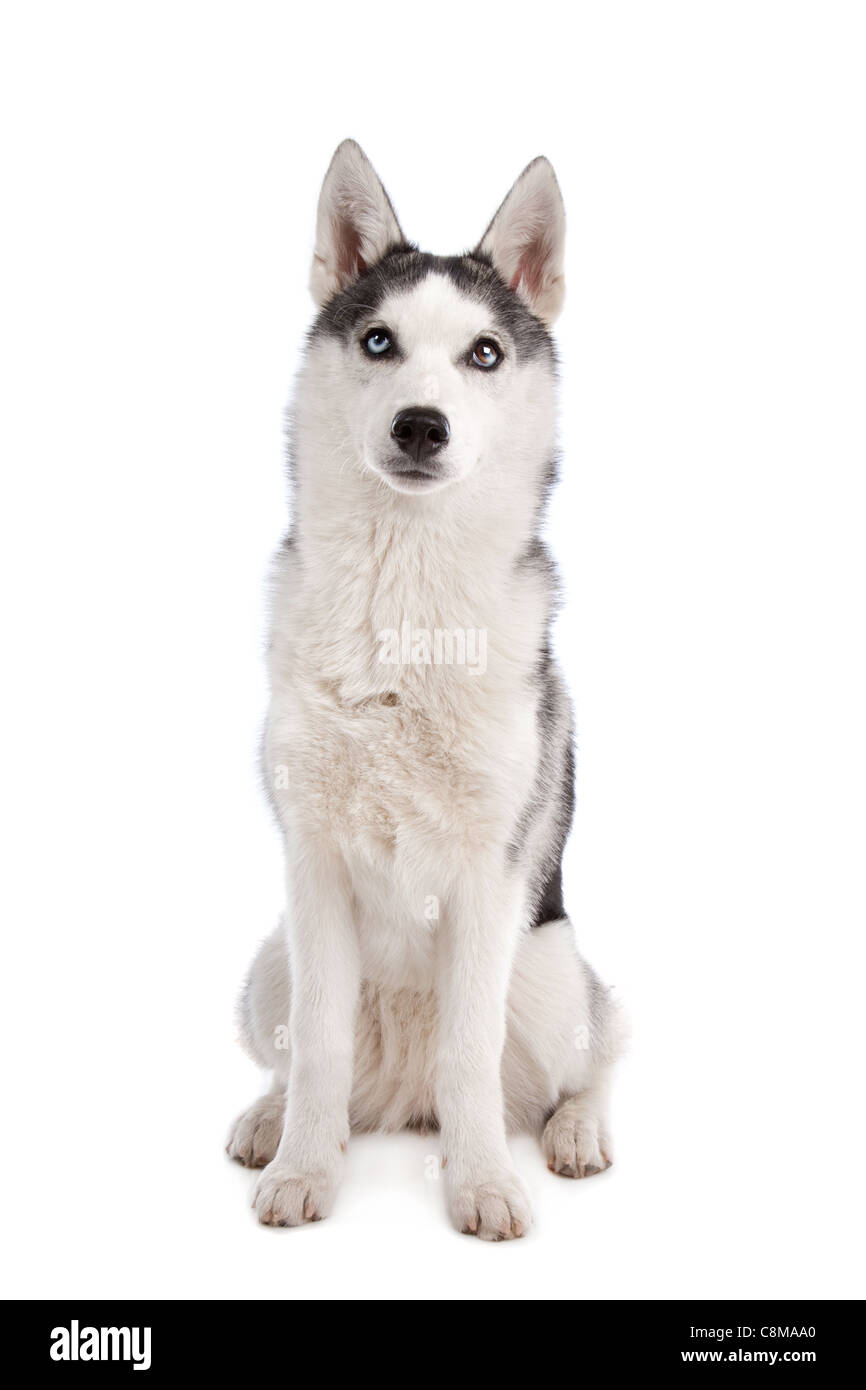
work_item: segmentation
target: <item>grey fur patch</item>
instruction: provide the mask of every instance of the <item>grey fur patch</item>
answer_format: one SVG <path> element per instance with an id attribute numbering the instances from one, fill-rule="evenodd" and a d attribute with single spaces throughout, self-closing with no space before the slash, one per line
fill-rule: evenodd
<path id="1" fill-rule="evenodd" d="M 514 863 L 530 860 L 530 925 L 535 927 L 565 915 L 562 888 L 562 856 L 573 818 L 574 806 L 574 758 L 571 708 L 547 644 L 540 655 L 536 674 L 537 690 L 536 718 L 539 726 L 541 753 L 534 783 L 507 850 L 508 859 Z"/>

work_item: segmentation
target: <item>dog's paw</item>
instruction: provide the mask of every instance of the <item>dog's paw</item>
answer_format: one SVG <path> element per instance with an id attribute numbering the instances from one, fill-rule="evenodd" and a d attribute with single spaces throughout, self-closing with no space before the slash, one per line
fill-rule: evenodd
<path id="1" fill-rule="evenodd" d="M 542 1138 L 542 1145 L 549 1170 L 564 1177 L 583 1178 L 605 1171 L 612 1163 L 609 1143 L 600 1137 L 597 1125 L 591 1122 L 570 1102 L 565 1102 L 553 1115 L 546 1125 Z"/>
<path id="2" fill-rule="evenodd" d="M 232 1129 L 226 1149 L 230 1157 L 251 1168 L 262 1168 L 272 1161 L 277 1151 L 282 1131 L 285 1106 L 284 1096 L 269 1094 L 260 1098 L 237 1119 Z"/>
<path id="3" fill-rule="evenodd" d="M 513 1170 L 505 1169 L 481 1180 L 463 1181 L 458 1179 L 449 1185 L 449 1204 L 452 1220 L 460 1233 L 477 1235 L 481 1240 L 496 1241 L 508 1240 L 524 1236 L 532 1224 L 531 1205 L 522 1181 Z"/>
<path id="4" fill-rule="evenodd" d="M 337 1174 L 325 1172 L 302 1172 L 272 1161 L 260 1176 L 252 1203 L 261 1224 L 277 1226 L 295 1226 L 324 1219 L 331 1211 L 337 1188 Z"/>

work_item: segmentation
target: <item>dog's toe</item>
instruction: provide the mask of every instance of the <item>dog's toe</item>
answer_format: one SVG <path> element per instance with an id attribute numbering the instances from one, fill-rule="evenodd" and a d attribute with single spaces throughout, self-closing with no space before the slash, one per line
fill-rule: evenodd
<path id="1" fill-rule="evenodd" d="M 271 1163 L 259 1179 L 252 1204 L 261 1223 L 267 1225 L 292 1227 L 321 1220 L 330 1214 L 337 1185 L 327 1173 L 300 1173 Z"/>
<path id="2" fill-rule="evenodd" d="M 226 1148 L 228 1155 L 247 1167 L 262 1168 L 271 1162 L 276 1153 L 282 1130 L 285 1102 L 282 1095 L 269 1094 L 260 1098 L 239 1117 L 233 1126 Z"/>
<path id="3" fill-rule="evenodd" d="M 565 1102 L 554 1114 L 548 1122 L 542 1137 L 542 1145 L 549 1170 L 561 1176 L 572 1178 L 585 1178 L 605 1171 L 612 1164 L 607 1141 L 600 1138 L 598 1127 L 569 1102 Z"/>
<path id="4" fill-rule="evenodd" d="M 532 1215 L 529 1200 L 522 1183 L 516 1173 L 506 1172 L 479 1182 L 457 1183 L 453 1188 L 450 1201 L 452 1218 L 458 1230 L 465 1234 L 471 1234 L 488 1241 L 502 1241 L 522 1237 L 532 1225 Z"/>

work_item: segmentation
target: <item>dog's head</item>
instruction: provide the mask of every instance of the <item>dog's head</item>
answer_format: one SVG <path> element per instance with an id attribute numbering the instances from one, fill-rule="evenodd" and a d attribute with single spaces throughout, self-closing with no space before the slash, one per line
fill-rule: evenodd
<path id="1" fill-rule="evenodd" d="M 336 151 L 321 192 L 310 288 L 321 310 L 312 332 L 308 368 L 315 374 L 318 425 L 344 466 L 361 467 L 401 494 L 428 493 L 467 477 L 485 464 L 492 468 L 516 449 L 525 458 L 551 451 L 553 348 L 549 330 L 563 303 L 564 209 L 553 169 L 544 157 L 531 162 L 513 186 L 475 250 L 456 258 L 423 254 L 405 240 L 387 193 L 359 145 L 347 140 Z"/>

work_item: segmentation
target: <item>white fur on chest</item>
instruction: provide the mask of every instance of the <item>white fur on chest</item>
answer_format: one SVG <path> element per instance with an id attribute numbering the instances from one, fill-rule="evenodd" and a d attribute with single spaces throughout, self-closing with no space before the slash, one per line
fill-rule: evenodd
<path id="1" fill-rule="evenodd" d="M 426 987 L 430 982 L 435 932 L 460 873 L 465 872 L 476 845 L 497 846 L 506 871 L 506 848 L 531 783 L 537 755 L 537 730 L 531 701 L 506 698 L 498 687 L 485 688 L 484 677 L 440 669 L 388 672 L 384 689 L 348 701 L 319 677 L 316 664 L 296 667 L 290 687 L 275 688 L 268 725 L 267 760 L 281 814 L 288 826 L 326 837 L 338 846 L 352 879 L 366 977 L 385 983 Z"/>
<path id="2" fill-rule="evenodd" d="M 423 577 L 404 552 L 377 565 L 367 552 L 314 583 L 291 551 L 279 562 L 271 655 L 272 698 L 265 745 L 266 770 L 286 830 L 325 837 L 337 846 L 352 878 L 365 977 L 396 986 L 426 987 L 430 984 L 436 930 L 456 884 L 478 846 L 500 855 L 503 873 L 507 872 L 507 847 L 532 784 L 538 757 L 538 731 L 530 678 L 544 596 L 519 583 L 506 609 L 487 598 L 483 571 L 468 602 L 473 586 L 450 593 L 447 567 L 438 586 Z M 398 631 L 405 616 L 451 627 L 472 626 L 485 632 L 488 664 L 484 670 L 466 665 L 383 661 L 377 634 L 389 626 Z M 392 582 L 388 563 L 400 568 L 401 585 Z"/>

